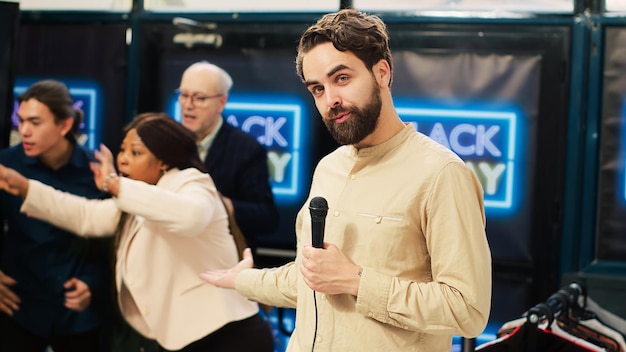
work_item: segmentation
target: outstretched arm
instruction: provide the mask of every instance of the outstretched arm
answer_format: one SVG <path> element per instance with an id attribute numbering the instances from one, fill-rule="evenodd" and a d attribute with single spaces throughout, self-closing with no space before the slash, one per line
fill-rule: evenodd
<path id="1" fill-rule="evenodd" d="M 100 190 L 103 190 L 103 185 L 107 180 L 109 184 L 109 193 L 116 195 L 118 191 L 118 180 L 112 180 L 110 175 L 115 174 L 114 159 L 112 153 L 106 146 L 102 144 L 100 151 L 96 151 L 95 154 L 97 161 L 90 164 L 91 169 L 94 174 L 94 179 L 97 186 Z M 28 192 L 29 186 L 29 179 L 25 177 L 18 172 L 10 168 L 0 165 L 0 189 L 12 194 L 25 198 Z"/>
<path id="2" fill-rule="evenodd" d="M 205 281 L 219 287 L 233 289 L 235 288 L 235 280 L 239 272 L 243 271 L 241 270 L 252 268 L 254 264 L 252 254 L 250 248 L 246 248 L 243 253 L 243 259 L 235 266 L 229 269 L 208 271 L 200 274 L 200 277 Z"/>

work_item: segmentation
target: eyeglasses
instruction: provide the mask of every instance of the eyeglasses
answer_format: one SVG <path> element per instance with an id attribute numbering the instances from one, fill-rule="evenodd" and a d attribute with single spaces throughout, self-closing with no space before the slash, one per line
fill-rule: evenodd
<path id="1" fill-rule="evenodd" d="M 218 98 L 225 94 L 218 94 L 210 96 L 200 94 L 196 93 L 189 95 L 191 94 L 183 93 L 178 88 L 175 92 L 178 96 L 178 101 L 182 104 L 190 100 L 193 105 L 199 107 L 206 107 L 208 103 L 211 99 Z"/>

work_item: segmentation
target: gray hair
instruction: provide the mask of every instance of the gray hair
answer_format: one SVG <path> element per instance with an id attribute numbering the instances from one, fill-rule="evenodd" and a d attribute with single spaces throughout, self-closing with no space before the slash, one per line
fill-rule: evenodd
<path id="1" fill-rule="evenodd" d="M 218 75 L 218 85 L 217 89 L 219 93 L 224 94 L 228 94 L 233 85 L 233 81 L 231 77 L 225 70 L 220 67 L 205 60 L 203 61 L 197 62 L 189 66 L 185 71 L 185 73 L 192 70 L 201 70 L 213 72 Z"/>

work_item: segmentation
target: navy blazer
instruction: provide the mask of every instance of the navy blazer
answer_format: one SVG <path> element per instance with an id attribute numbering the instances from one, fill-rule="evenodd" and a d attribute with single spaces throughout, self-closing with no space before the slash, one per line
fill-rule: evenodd
<path id="1" fill-rule="evenodd" d="M 263 234 L 269 234 L 276 230 L 278 223 L 278 211 L 275 205 L 269 179 L 269 174 L 267 158 L 267 151 L 255 138 L 224 121 L 213 142 L 210 147 L 204 163 L 213 179 L 217 189 L 225 196 L 231 199 L 235 210 L 235 218 L 251 248 L 255 248 L 257 238 Z"/>

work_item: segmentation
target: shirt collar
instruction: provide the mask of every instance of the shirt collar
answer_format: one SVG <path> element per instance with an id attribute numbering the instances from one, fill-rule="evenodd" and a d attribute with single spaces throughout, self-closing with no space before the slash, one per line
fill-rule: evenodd
<path id="1" fill-rule="evenodd" d="M 217 134 L 223 124 L 223 120 L 221 117 L 218 121 L 216 126 L 211 133 L 210 133 L 205 137 L 197 144 L 198 148 L 199 155 L 201 160 L 204 161 L 209 149 L 214 141 Z"/>
<path id="2" fill-rule="evenodd" d="M 396 147 L 402 143 L 411 135 L 416 132 L 414 125 L 409 123 L 405 123 L 405 127 L 399 132 L 395 135 L 386 141 L 377 145 L 369 147 L 358 149 L 352 145 L 348 145 L 348 152 L 351 156 L 358 157 L 368 157 L 375 156 L 383 154 Z"/>
<path id="3" fill-rule="evenodd" d="M 93 153 L 89 154 L 80 144 L 75 144 L 71 155 L 66 164 L 60 167 L 71 166 L 77 168 L 89 167 L 89 162 L 95 160 Z M 19 148 L 21 148 L 23 159 L 23 163 L 26 165 L 34 165 L 41 164 L 40 160 L 36 157 L 27 156 L 24 152 L 23 146 L 20 143 Z"/>

